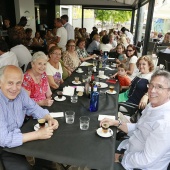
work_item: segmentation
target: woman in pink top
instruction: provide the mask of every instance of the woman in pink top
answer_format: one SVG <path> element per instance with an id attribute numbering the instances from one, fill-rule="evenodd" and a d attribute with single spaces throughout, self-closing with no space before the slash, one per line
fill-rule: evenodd
<path id="1" fill-rule="evenodd" d="M 42 52 L 36 52 L 33 56 L 31 64 L 32 66 L 32 68 L 25 73 L 23 83 L 22 85 L 28 93 L 28 94 L 30 97 L 31 98 L 41 106 L 51 106 L 53 102 L 53 100 L 51 100 L 51 97 L 52 93 L 50 89 L 46 73 L 45 73 L 47 61 L 48 59 L 46 55 Z"/>

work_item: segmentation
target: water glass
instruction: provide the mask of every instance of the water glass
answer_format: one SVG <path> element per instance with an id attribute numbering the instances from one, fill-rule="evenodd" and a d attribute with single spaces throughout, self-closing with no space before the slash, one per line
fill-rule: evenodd
<path id="1" fill-rule="evenodd" d="M 77 103 L 78 101 L 78 96 L 76 94 L 70 97 L 72 103 Z"/>
<path id="2" fill-rule="evenodd" d="M 83 116 L 79 118 L 80 120 L 80 129 L 83 130 L 88 130 L 89 126 L 90 118 L 86 116 Z"/>
<path id="3" fill-rule="evenodd" d="M 92 75 L 92 67 L 88 67 L 88 75 Z"/>
<path id="4" fill-rule="evenodd" d="M 93 66 L 96 67 L 97 65 L 97 61 L 95 59 L 93 62 Z"/>
<path id="5" fill-rule="evenodd" d="M 75 113 L 74 111 L 66 111 L 65 114 L 65 119 L 67 124 L 73 124 L 74 123 Z"/>
<path id="6" fill-rule="evenodd" d="M 82 82 L 85 83 L 88 77 L 86 76 L 88 75 L 82 75 Z"/>

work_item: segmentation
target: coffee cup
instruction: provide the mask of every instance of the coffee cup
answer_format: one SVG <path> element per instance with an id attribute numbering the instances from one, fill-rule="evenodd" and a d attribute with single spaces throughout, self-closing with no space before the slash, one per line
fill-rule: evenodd
<path id="1" fill-rule="evenodd" d="M 46 120 L 44 119 L 38 119 L 39 127 L 41 128 L 45 127 L 45 124 Z"/>
<path id="2" fill-rule="evenodd" d="M 63 95 L 63 92 L 62 91 L 58 91 L 57 93 L 58 99 L 61 99 Z"/>
<path id="3" fill-rule="evenodd" d="M 112 94 L 114 90 L 114 86 L 112 85 L 109 86 L 109 90 Z"/>
<path id="4" fill-rule="evenodd" d="M 78 72 L 82 72 L 82 68 L 78 68 Z"/>
<path id="5" fill-rule="evenodd" d="M 103 133 L 107 133 L 108 132 L 109 124 L 110 123 L 104 122 L 102 124 L 102 131 Z"/>
<path id="6" fill-rule="evenodd" d="M 75 77 L 75 82 L 78 83 L 79 81 L 79 77 Z"/>

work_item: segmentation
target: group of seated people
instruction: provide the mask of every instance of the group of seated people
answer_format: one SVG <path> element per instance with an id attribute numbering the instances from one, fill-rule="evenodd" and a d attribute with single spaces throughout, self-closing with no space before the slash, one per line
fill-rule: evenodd
<path id="1" fill-rule="evenodd" d="M 16 51 L 19 52 L 19 47 L 26 48 L 24 45 L 17 45 L 17 49 L 8 50 L 7 46 L 0 46 L 0 56 L 9 56 L 9 53 L 14 54 L 13 60 L 9 59 L 7 64 L 1 66 L 2 68 L 1 85 L 1 90 L 0 94 L 4 99 L 4 94 L 8 99 L 13 100 L 20 94 L 22 98 L 26 98 L 24 105 L 29 102 L 29 109 L 31 109 L 32 104 L 31 100 L 27 98 L 26 94 L 40 106 L 50 106 L 54 103 L 51 97 L 53 89 L 58 89 L 63 82 L 68 77 L 80 66 L 81 62 L 95 58 L 96 56 L 93 51 L 98 50 L 101 56 L 104 51 L 109 52 L 113 50 L 116 51 L 116 60 L 118 72 L 111 77 L 119 79 L 120 87 L 126 91 L 119 94 L 119 102 L 124 101 L 138 105 L 142 109 L 146 108 L 144 111 L 144 115 L 139 125 L 133 125 L 140 127 L 144 120 L 150 121 L 147 115 L 148 110 L 154 111 L 154 107 L 158 107 L 161 105 L 169 103 L 169 87 L 167 81 L 170 81 L 168 75 L 170 73 L 157 73 L 152 76 L 154 69 L 154 65 L 151 56 L 143 56 L 138 58 L 136 49 L 131 40 L 132 37 L 127 29 L 122 29 L 123 35 L 119 34 L 120 38 L 115 41 L 115 32 L 108 35 L 102 35 L 102 39 L 98 34 L 94 34 L 93 40 L 86 49 L 86 38 L 82 37 L 78 38 L 77 41 L 73 39 L 68 40 L 66 46 L 66 51 L 62 51 L 62 49 L 56 45 L 55 41 L 50 41 L 47 46 L 47 55 L 41 51 L 34 53 L 34 54 L 29 61 L 31 65 L 30 69 L 24 69 L 24 76 L 21 82 L 22 74 L 19 68 L 22 64 L 17 62 L 18 58 Z M 49 126 L 50 131 L 46 132 L 48 137 L 41 131 L 39 135 L 44 134 L 42 137 L 36 138 L 34 132 L 32 139 L 25 134 L 22 142 L 20 138 L 20 144 L 31 140 L 51 138 L 53 130 L 58 128 L 58 122 L 51 118 L 46 110 L 42 110 L 36 105 L 38 111 L 42 112 L 42 115 L 33 115 L 36 117 L 45 117 L 49 122 L 51 126 Z M 124 167 L 131 168 L 139 168 L 141 169 L 154 166 L 155 159 L 150 156 L 151 163 L 149 165 L 145 164 L 148 160 L 144 160 L 143 164 L 137 161 L 136 162 L 137 156 L 131 156 L 129 152 L 125 152 L 125 156 L 123 159 L 123 154 L 116 155 L 116 161 L 120 161 L 117 159 L 122 156 L 123 160 L 122 163 Z M 13 79 L 9 76 L 12 71 L 15 76 L 15 74 L 25 91 L 22 91 L 20 86 L 18 92 L 13 97 L 9 96 L 4 93 L 5 80 L 4 75 L 8 79 Z M 104 119 L 101 123 L 104 121 L 108 121 L 110 125 L 117 126 L 119 129 L 129 133 L 137 128 L 117 121 L 118 120 L 112 121 L 108 119 Z M 132 149 L 132 152 L 137 152 L 141 150 L 146 153 L 141 153 L 147 156 L 147 152 L 148 147 L 151 147 L 151 143 L 154 142 L 154 135 L 149 142 L 144 141 L 147 143 L 146 149 L 142 144 L 138 144 L 139 148 Z M 44 43 L 37 34 L 32 43 Z M 123 144 L 120 148 L 124 148 L 131 151 L 130 144 Z M 5 157 L 6 151 L 3 155 L 4 161 L 4 165 L 8 167 Z M 151 127 L 156 130 L 155 134 L 159 133 L 160 128 Z M 9 147 L 6 143 L 2 143 L 1 147 Z M 165 164 L 161 167 L 167 167 L 167 161 L 164 160 Z M 144 128 L 151 126 L 149 121 L 148 126 L 144 124 Z M 5 44 L 4 40 L 0 40 L 0 44 Z M 168 148 L 167 140 L 165 138 L 166 148 Z M 148 107 L 148 98 L 151 104 Z M 14 140 L 12 147 L 16 146 Z M 121 39 L 126 39 L 126 42 L 121 41 Z M 18 83 L 16 78 L 13 83 Z M 133 165 L 133 157 L 136 161 Z M 5 65 L 16 65 L 4 67 Z M 167 129 L 170 126 L 166 123 Z M 163 81 L 159 82 L 159 77 Z M 153 89 L 159 91 L 158 94 Z M 147 159 L 144 155 L 142 159 Z M 131 163 L 127 163 L 129 158 Z M 4 119 L 3 115 L 1 121 L 5 120 Z M 144 136 L 143 140 L 148 138 Z M 153 156 L 157 156 L 158 152 Z M 141 142 L 134 139 L 139 143 Z M 23 120 L 21 120 L 21 125 Z M 160 126 L 161 123 L 157 125 Z M 152 151 L 153 147 L 150 151 Z"/>

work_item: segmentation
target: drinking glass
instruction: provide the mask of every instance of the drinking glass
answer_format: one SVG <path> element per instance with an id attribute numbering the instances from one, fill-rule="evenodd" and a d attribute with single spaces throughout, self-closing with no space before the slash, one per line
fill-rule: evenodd
<path id="1" fill-rule="evenodd" d="M 78 101 L 78 96 L 76 94 L 70 97 L 72 103 L 77 103 Z"/>
<path id="2" fill-rule="evenodd" d="M 65 114 L 65 119 L 67 124 L 73 124 L 74 123 L 75 113 L 74 111 L 66 111 Z"/>
<path id="3" fill-rule="evenodd" d="M 80 122 L 80 129 L 83 130 L 88 130 L 89 126 L 90 118 L 86 116 L 83 116 L 79 118 Z"/>

